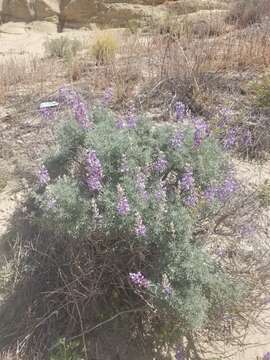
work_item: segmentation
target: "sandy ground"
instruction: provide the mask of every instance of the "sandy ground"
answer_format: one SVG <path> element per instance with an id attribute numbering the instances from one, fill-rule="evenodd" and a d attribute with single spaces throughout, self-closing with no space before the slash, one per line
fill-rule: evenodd
<path id="1" fill-rule="evenodd" d="M 83 45 L 87 46 L 89 44 L 93 41 L 99 32 L 99 29 L 93 30 L 85 29 L 77 30 L 68 29 L 61 33 L 57 33 L 57 27 L 54 23 L 36 21 L 28 24 L 21 22 L 11 22 L 0 25 L 0 60 L 12 55 L 24 55 L 28 54 L 32 56 L 44 57 L 44 43 L 49 39 L 53 39 L 63 37 L 67 37 L 71 39 L 77 39 L 81 41 Z M 122 33 L 123 30 L 119 29 L 109 29 L 101 31 L 113 33 L 117 36 Z"/>
<path id="2" fill-rule="evenodd" d="M 44 42 L 48 39 L 63 36 L 79 39 L 83 42 L 87 42 L 95 37 L 95 32 L 84 30 L 74 30 L 65 32 L 62 34 L 58 34 L 55 24 L 35 22 L 31 24 L 19 23 L 8 23 L 0 26 L 0 61 L 14 55 L 19 56 L 23 56 L 27 55 L 44 57 Z M 0 236 L 5 232 L 7 227 L 9 218 L 13 213 L 21 197 L 21 193 L 17 191 L 18 189 L 18 181 L 11 178 L 3 189 L 0 189 Z M 270 350 L 270 331 L 263 332 L 253 329 L 251 329 L 246 342 L 254 345 L 251 345 L 243 351 L 239 350 L 232 358 L 234 360 L 254 360 L 261 359 L 264 353 Z M 235 161 L 236 167 L 240 179 L 251 186 L 261 184 L 266 180 L 270 180 L 270 162 L 263 165 L 253 164 L 246 162 Z M 5 173 L 6 168 L 0 160 L 0 175 Z M 270 317 L 268 312 L 262 316 Z M 0 117 L 0 126 L 1 124 L 1 115 Z M 228 349 L 228 356 L 230 352 Z"/>

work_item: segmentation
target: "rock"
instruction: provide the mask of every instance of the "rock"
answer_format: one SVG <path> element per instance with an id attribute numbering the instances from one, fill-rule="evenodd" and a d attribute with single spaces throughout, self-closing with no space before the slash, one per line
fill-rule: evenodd
<path id="1" fill-rule="evenodd" d="M 41 20 L 49 18 L 53 18 L 55 16 L 59 16 L 60 14 L 60 0 L 38 0 L 37 2 L 36 0 L 35 11 L 35 17 L 37 20 Z"/>
<path id="2" fill-rule="evenodd" d="M 103 4 L 102 10 L 99 12 L 98 17 L 95 22 L 98 23 L 105 24 L 109 26 L 118 27 L 124 27 L 128 25 L 129 21 L 136 20 L 141 22 L 145 22 L 151 19 L 157 21 L 164 16 L 164 10 L 158 7 L 147 5 L 134 4 L 122 3 L 113 3 L 109 4 Z"/>
<path id="3" fill-rule="evenodd" d="M 34 4 L 32 0 L 2 0 L 2 17 L 4 21 L 9 20 L 20 20 L 29 21 L 33 20 L 35 16 L 34 5 Z"/>
<path id="4" fill-rule="evenodd" d="M 55 23 L 48 21 L 33 21 L 27 26 L 27 30 L 43 33 L 50 34 L 57 33 L 57 23 Z"/>
<path id="5" fill-rule="evenodd" d="M 93 0 L 71 0 L 64 8 L 63 12 L 63 16 L 65 23 L 67 23 L 71 25 L 74 24 L 82 24 L 84 25 L 90 22 L 90 18 L 91 18 L 97 15 L 99 7 L 99 1 Z"/>
<path id="6" fill-rule="evenodd" d="M 191 13 L 196 12 L 202 10 L 224 9 L 228 9 L 228 4 L 220 0 L 177 0 L 175 1 L 168 1 L 162 5 L 161 6 L 165 8 L 170 13 L 174 15 L 179 15 Z"/>
<path id="7" fill-rule="evenodd" d="M 2 18 L 3 6 L 3 0 L 0 0 L 0 24 L 2 22 Z"/>
<path id="8" fill-rule="evenodd" d="M 26 26 L 24 22 L 15 22 L 17 23 L 12 22 L 8 22 L 3 24 L 0 26 L 0 33 L 12 34 L 21 35 L 22 35 L 26 33 Z"/>

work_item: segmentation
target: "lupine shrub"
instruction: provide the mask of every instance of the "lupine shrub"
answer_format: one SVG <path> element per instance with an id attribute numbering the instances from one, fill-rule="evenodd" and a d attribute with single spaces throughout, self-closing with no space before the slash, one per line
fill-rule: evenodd
<path id="1" fill-rule="evenodd" d="M 239 190 L 227 154 L 212 134 L 203 119 L 193 117 L 183 104 L 177 104 L 174 124 L 155 124 L 138 115 L 133 107 L 121 116 L 114 115 L 108 108 L 112 94 L 108 91 L 101 104 L 87 106 L 79 94 L 62 87 L 59 101 L 70 110 L 57 125 L 56 146 L 52 149 L 38 171 L 36 184 L 21 214 L 25 225 L 20 227 L 21 246 L 27 250 L 18 267 L 20 275 L 14 278 L 14 291 L 6 301 L 6 307 L 11 302 L 13 307 L 11 312 L 4 306 L 1 313 L 0 340 L 1 349 L 22 342 L 21 353 L 28 355 L 38 351 L 48 356 L 48 349 L 55 348 L 54 339 L 81 340 L 85 353 L 89 342 L 95 348 L 91 342 L 95 335 L 102 339 L 101 330 L 126 339 L 123 348 L 116 347 L 113 352 L 122 351 L 126 345 L 125 356 L 131 360 L 130 349 L 139 343 L 136 359 L 145 354 L 161 357 L 167 346 L 177 347 L 177 354 L 183 354 L 183 359 L 200 359 L 199 351 L 192 336 L 196 331 L 208 331 L 209 339 L 224 332 L 228 314 L 233 315 L 246 291 L 243 278 L 238 282 L 234 272 L 229 270 L 229 262 L 224 267 L 220 257 L 210 252 L 211 225 L 218 214 L 219 219 L 215 229 L 222 224 L 222 210 Z"/>

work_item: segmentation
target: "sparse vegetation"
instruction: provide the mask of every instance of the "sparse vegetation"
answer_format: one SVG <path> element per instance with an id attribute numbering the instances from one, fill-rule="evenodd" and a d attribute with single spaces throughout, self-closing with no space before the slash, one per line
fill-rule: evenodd
<path id="1" fill-rule="evenodd" d="M 270 205 L 270 184 L 267 180 L 258 190 L 258 196 L 261 203 L 263 207 L 269 207 Z"/>
<path id="2" fill-rule="evenodd" d="M 60 58 L 68 60 L 75 56 L 76 55 L 78 51 L 82 49 L 82 44 L 79 40 L 75 39 L 70 39 L 66 37 L 62 36 L 60 38 L 52 39 L 46 41 L 45 44 L 45 49 L 47 53 L 50 57 Z"/>
<path id="3" fill-rule="evenodd" d="M 254 97 L 254 101 L 256 106 L 260 108 L 270 108 L 270 74 L 266 72 L 261 78 L 254 81 L 250 84 L 250 88 Z"/>
<path id="4" fill-rule="evenodd" d="M 229 15 L 227 19 L 230 22 L 235 22 L 238 26 L 242 27 L 246 27 L 252 24 L 262 22 L 263 18 L 270 15 L 270 4 L 268 0 L 238 0 L 232 3 L 232 7 Z"/>

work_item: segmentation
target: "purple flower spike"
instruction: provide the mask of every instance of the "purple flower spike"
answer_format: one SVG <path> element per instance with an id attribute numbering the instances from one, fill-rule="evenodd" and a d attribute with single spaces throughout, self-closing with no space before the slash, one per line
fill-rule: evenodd
<path id="1" fill-rule="evenodd" d="M 140 195 L 144 200 L 147 200 L 148 198 L 148 194 L 146 190 L 146 183 L 145 185 L 146 180 L 146 176 L 141 172 L 137 174 L 136 181 L 136 189 Z"/>
<path id="2" fill-rule="evenodd" d="M 175 151 L 176 150 L 180 148 L 182 144 L 184 139 L 184 135 L 183 132 L 179 131 L 178 130 L 172 138 L 171 138 L 170 143 L 171 149 L 172 147 Z"/>
<path id="3" fill-rule="evenodd" d="M 242 137 L 242 141 L 243 145 L 247 146 L 251 146 L 253 144 L 253 140 L 251 131 L 248 129 L 246 129 L 243 134 Z"/>
<path id="4" fill-rule="evenodd" d="M 39 170 L 38 175 L 38 179 L 39 183 L 41 186 L 45 186 L 49 183 L 50 179 L 49 173 L 47 168 L 43 165 L 42 165 Z"/>
<path id="5" fill-rule="evenodd" d="M 113 92 L 111 88 L 107 88 L 104 93 L 102 101 L 102 103 L 104 106 L 108 106 L 112 100 L 113 96 Z"/>
<path id="6" fill-rule="evenodd" d="M 181 102 L 177 102 L 175 107 L 176 115 L 176 120 L 179 121 L 183 121 L 184 119 L 188 114 L 189 110 L 187 106 Z"/>
<path id="7" fill-rule="evenodd" d="M 86 105 L 81 99 L 78 95 L 74 100 L 73 106 L 73 110 L 76 121 L 85 129 L 90 127 L 90 123 L 88 115 L 88 113 Z"/>
<path id="8" fill-rule="evenodd" d="M 103 173 L 101 164 L 94 150 L 90 150 L 87 155 L 86 162 L 87 177 L 86 181 L 89 189 L 91 191 L 100 191 L 102 187 L 102 183 L 101 182 L 103 177 Z"/>
<path id="9" fill-rule="evenodd" d="M 224 202 L 225 201 L 229 199 L 233 193 L 237 190 L 238 186 L 238 184 L 236 180 L 231 176 L 228 176 L 224 181 L 222 185 L 217 191 L 217 196 L 219 200 Z"/>
<path id="10" fill-rule="evenodd" d="M 158 173 L 162 173 L 167 169 L 168 163 L 168 162 L 163 154 L 160 154 L 159 158 L 155 161 L 154 166 L 154 170 Z"/>
<path id="11" fill-rule="evenodd" d="M 267 352 L 265 355 L 264 353 L 263 360 L 270 360 L 270 352 Z"/>
<path id="12" fill-rule="evenodd" d="M 184 191 L 190 191 L 194 188 L 195 184 L 195 181 L 193 175 L 193 170 L 190 168 L 186 168 L 185 171 L 184 175 L 182 177 L 180 185 L 181 185 L 181 189 Z"/>
<path id="13" fill-rule="evenodd" d="M 76 120 L 81 127 L 85 129 L 90 128 L 91 124 L 88 114 L 88 110 L 86 105 L 79 94 L 74 90 L 65 87 L 61 87 L 59 91 L 59 99 L 65 104 L 69 106 L 72 110 L 74 114 Z"/>
<path id="14" fill-rule="evenodd" d="M 209 132 L 209 128 L 205 121 L 202 119 L 198 118 L 193 120 L 194 122 L 195 129 L 194 136 L 194 147 L 199 147 L 204 139 L 208 136 L 209 136 L 210 130 Z"/>
<path id="15" fill-rule="evenodd" d="M 117 129 L 123 129 L 127 127 L 127 125 L 124 118 L 122 117 L 121 117 L 117 119 L 115 124 Z"/>
<path id="16" fill-rule="evenodd" d="M 164 294 L 168 297 L 170 297 L 172 295 L 173 291 L 172 287 L 168 285 L 166 286 L 164 286 L 163 289 Z"/>
<path id="17" fill-rule="evenodd" d="M 117 210 L 119 215 L 121 216 L 125 216 L 129 213 L 130 209 L 128 201 L 121 186 L 119 184 L 117 187 L 118 197 Z"/>
<path id="18" fill-rule="evenodd" d="M 43 108 L 39 110 L 40 115 L 43 119 L 48 121 L 49 120 L 53 120 L 55 117 L 56 112 L 55 109 L 47 108 Z"/>
<path id="19" fill-rule="evenodd" d="M 234 128 L 230 128 L 228 132 L 223 140 L 223 143 L 224 149 L 229 150 L 236 144 L 237 137 L 236 130 Z"/>
<path id="20" fill-rule="evenodd" d="M 131 281 L 134 285 L 139 287 L 140 288 L 145 288 L 147 289 L 150 285 L 150 281 L 144 277 L 144 275 L 140 272 L 136 272 L 138 273 L 129 273 L 129 277 Z"/>
<path id="21" fill-rule="evenodd" d="M 179 346 L 176 351 L 175 360 L 185 360 L 185 357 L 184 352 L 182 346 Z"/>
<path id="22" fill-rule="evenodd" d="M 126 119 L 127 127 L 130 129 L 132 129 L 136 127 L 137 126 L 138 118 L 135 112 L 135 109 L 132 105 L 129 109 L 127 116 L 127 121 Z"/>
<path id="23" fill-rule="evenodd" d="M 219 117 L 218 125 L 221 129 L 222 128 L 226 125 L 230 123 L 233 118 L 235 114 L 233 110 L 229 108 L 220 108 L 218 111 L 218 119 Z"/>
<path id="24" fill-rule="evenodd" d="M 206 199 L 208 203 L 212 203 L 216 198 L 217 197 L 217 193 L 218 189 L 217 188 L 213 186 L 209 186 L 209 188 L 208 186 L 204 192 L 204 196 Z"/>
<path id="25" fill-rule="evenodd" d="M 192 192 L 186 196 L 183 201 L 186 206 L 191 207 L 195 207 L 198 203 L 198 197 L 196 193 L 194 192 Z"/>
<path id="26" fill-rule="evenodd" d="M 146 235 L 146 228 L 144 224 L 143 223 L 142 219 L 140 215 L 138 215 L 137 218 L 135 226 L 135 233 L 137 237 L 145 237 Z"/>

